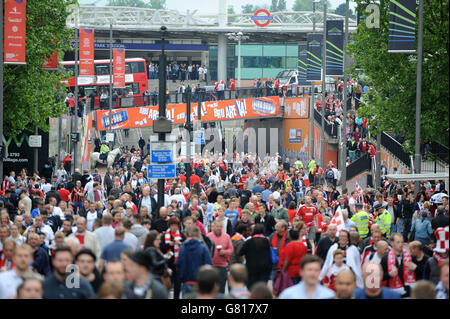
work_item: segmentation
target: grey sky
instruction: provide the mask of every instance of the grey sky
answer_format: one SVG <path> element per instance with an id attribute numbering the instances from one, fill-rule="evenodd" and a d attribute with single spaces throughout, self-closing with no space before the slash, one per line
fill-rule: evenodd
<path id="1" fill-rule="evenodd" d="M 219 0 L 193 0 L 189 1 L 183 0 L 166 0 L 166 2 L 168 9 L 179 10 L 177 11 L 184 12 L 187 10 L 197 10 L 197 13 L 210 14 L 214 14 L 218 12 Z M 239 13 L 243 4 L 252 4 L 254 5 L 269 4 L 270 6 L 271 0 L 227 0 L 227 4 L 234 6 L 236 12 Z M 105 5 L 109 0 L 79 0 L 79 4 L 89 4 L 96 3 L 97 6 Z M 333 9 L 337 7 L 340 3 L 345 3 L 345 0 L 330 0 Z M 287 0 L 287 6 L 288 10 L 291 10 L 295 0 Z M 350 4 L 351 9 L 354 5 Z"/>

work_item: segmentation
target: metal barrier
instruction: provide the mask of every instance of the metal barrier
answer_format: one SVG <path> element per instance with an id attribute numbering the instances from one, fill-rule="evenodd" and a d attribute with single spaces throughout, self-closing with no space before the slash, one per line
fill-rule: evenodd
<path id="1" fill-rule="evenodd" d="M 402 145 L 393 138 L 387 134 L 383 132 L 381 135 L 381 145 L 385 148 L 396 157 L 406 166 L 410 169 L 411 169 L 410 159 L 409 157 L 410 155 L 404 151 Z"/>
<path id="2" fill-rule="evenodd" d="M 339 138 L 338 132 L 339 130 L 339 124 L 335 122 L 336 123 L 332 123 L 325 118 L 324 121 L 324 129 L 325 131 L 330 137 L 335 138 Z M 321 125 L 321 121 L 322 117 L 321 112 L 314 108 L 314 118 L 317 123 Z"/>
<path id="3" fill-rule="evenodd" d="M 362 156 L 346 167 L 346 176 L 347 180 L 349 180 L 356 176 L 365 171 L 371 171 L 371 160 L 369 154 L 368 155 L 367 153 Z"/>
<path id="4" fill-rule="evenodd" d="M 432 154 L 440 160 L 448 165 L 449 163 L 449 148 L 445 146 L 438 142 L 432 142 L 430 146 L 430 153 Z"/>

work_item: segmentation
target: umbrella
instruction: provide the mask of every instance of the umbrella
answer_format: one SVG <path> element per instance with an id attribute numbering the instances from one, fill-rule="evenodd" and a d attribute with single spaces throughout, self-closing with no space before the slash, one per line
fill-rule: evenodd
<path id="1" fill-rule="evenodd" d="M 442 204 L 442 198 L 444 197 L 448 197 L 446 198 L 450 197 L 446 194 L 444 193 L 439 193 L 434 195 L 433 195 L 430 200 L 430 203 L 433 204 Z"/>

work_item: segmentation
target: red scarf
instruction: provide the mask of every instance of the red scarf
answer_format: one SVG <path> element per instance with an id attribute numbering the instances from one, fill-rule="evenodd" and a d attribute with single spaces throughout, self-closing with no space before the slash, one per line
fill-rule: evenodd
<path id="1" fill-rule="evenodd" d="M 273 237 L 272 242 L 272 247 L 275 249 L 277 249 L 278 236 L 277 232 Z M 283 249 L 285 245 L 285 240 L 287 233 L 287 231 L 286 231 L 283 236 L 281 241 L 279 250 L 281 251 L 282 247 Z"/>
<path id="2" fill-rule="evenodd" d="M 398 275 L 394 278 L 390 278 L 389 283 L 389 288 L 394 289 L 403 289 L 404 285 L 408 285 L 412 285 L 416 282 L 415 277 L 414 271 L 409 270 L 406 265 L 407 263 L 412 262 L 412 260 L 410 255 L 404 248 L 402 253 L 403 263 L 403 274 L 404 284 L 403 284 Z M 388 254 L 388 259 L 387 263 L 388 269 L 388 273 L 395 269 L 396 258 L 395 253 L 393 249 L 391 249 Z"/>
<path id="3" fill-rule="evenodd" d="M 443 258 L 438 254 L 440 253 L 434 252 L 433 255 L 433 257 L 437 260 L 439 268 L 441 266 L 442 262 L 443 262 L 447 259 L 449 258 L 447 257 L 448 258 Z"/>
<path id="4" fill-rule="evenodd" d="M 15 263 L 11 260 L 6 260 L 4 254 L 2 254 L 0 260 L 0 269 L 3 269 L 1 268 L 6 267 L 6 270 L 11 270 L 15 268 Z"/>
<path id="5" fill-rule="evenodd" d="M 258 235 L 253 235 L 252 238 L 265 238 L 265 236 L 261 234 L 256 234 Z"/>
<path id="6" fill-rule="evenodd" d="M 171 231 L 169 228 L 165 233 L 165 242 L 167 243 L 173 239 L 173 242 L 180 241 L 181 243 L 182 238 L 178 229 L 176 232 L 176 233 L 171 232 Z M 175 256 L 174 263 L 177 261 L 179 250 L 179 245 L 175 244 L 174 243 L 173 250 L 170 248 L 169 247 L 168 251 L 173 251 Z"/>

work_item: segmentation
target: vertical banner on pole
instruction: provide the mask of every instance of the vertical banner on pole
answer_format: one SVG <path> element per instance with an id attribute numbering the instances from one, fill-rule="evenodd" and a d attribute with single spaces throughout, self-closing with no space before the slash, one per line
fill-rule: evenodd
<path id="1" fill-rule="evenodd" d="M 83 149 L 81 161 L 82 165 L 86 163 L 89 163 L 90 156 L 92 152 L 93 144 L 93 130 L 92 132 L 93 124 L 93 113 L 92 113 L 87 117 L 87 121 L 86 130 L 84 136 L 84 138 L 82 148 Z"/>
<path id="2" fill-rule="evenodd" d="M 79 76 L 86 76 L 93 77 L 94 75 L 94 29 L 80 29 L 79 34 Z"/>
<path id="3" fill-rule="evenodd" d="M 26 64 L 26 0 L 5 0 L 4 38 L 4 64 Z"/>
<path id="4" fill-rule="evenodd" d="M 391 0 L 389 6 L 389 29 L 388 52 L 393 53 L 415 53 L 415 36 L 416 14 L 416 0 Z"/>
<path id="5" fill-rule="evenodd" d="M 321 79 L 322 57 L 321 59 L 322 42 L 322 38 L 323 38 L 322 34 L 307 34 L 307 74 L 306 81 L 320 81 Z"/>
<path id="6" fill-rule="evenodd" d="M 299 85 L 304 85 L 309 84 L 306 82 L 307 68 L 307 45 L 305 44 L 300 44 L 298 47 L 298 60 L 299 80 Z"/>
<path id="7" fill-rule="evenodd" d="M 115 48 L 117 49 L 113 49 L 113 87 L 116 88 L 124 88 L 125 86 L 125 49 L 123 48 Z"/>
<path id="8" fill-rule="evenodd" d="M 47 59 L 45 60 L 43 64 L 42 69 L 51 70 L 56 70 L 58 67 L 58 53 L 56 49 L 53 54 Z"/>
<path id="9" fill-rule="evenodd" d="M 327 20 L 326 23 L 326 39 L 327 43 L 326 56 L 326 75 L 339 76 L 343 76 L 343 43 L 344 37 L 343 26 L 344 28 L 343 20 Z"/>

